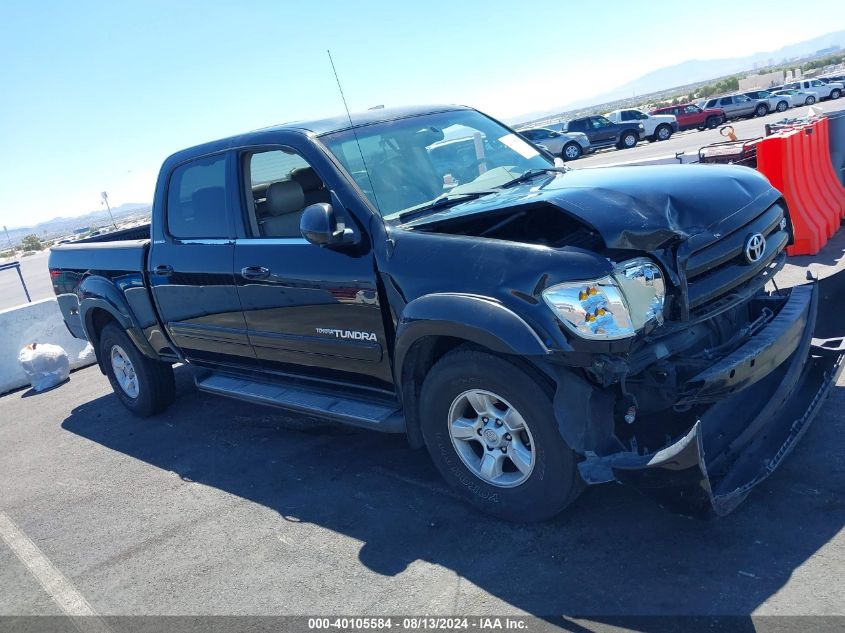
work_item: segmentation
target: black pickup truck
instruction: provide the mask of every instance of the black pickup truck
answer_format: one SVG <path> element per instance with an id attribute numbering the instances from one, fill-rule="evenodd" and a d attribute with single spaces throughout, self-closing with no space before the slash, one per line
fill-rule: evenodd
<path id="1" fill-rule="evenodd" d="M 68 329 L 94 343 L 100 367 L 124 405 L 141 417 L 162 411 L 174 398 L 173 363 L 191 364 L 200 390 L 405 435 L 413 447 L 427 447 L 438 469 L 460 495 L 488 513 L 519 521 L 541 520 L 560 512 L 588 484 L 618 481 L 636 487 L 670 509 L 693 515 L 725 514 L 774 469 L 808 426 L 842 366 L 841 321 L 832 303 L 839 294 L 840 276 L 779 291 L 770 283 L 783 265 L 792 227 L 784 200 L 759 173 L 745 167 L 696 165 L 569 170 L 502 124 L 472 109 L 453 106 L 370 111 L 360 115 L 282 125 L 179 151 L 164 162 L 156 188 L 149 238 L 54 247 L 48 264 Z"/>

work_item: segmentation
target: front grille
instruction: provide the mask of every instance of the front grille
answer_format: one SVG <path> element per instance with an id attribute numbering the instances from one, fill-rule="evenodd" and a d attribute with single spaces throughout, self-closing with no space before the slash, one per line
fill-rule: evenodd
<path id="1" fill-rule="evenodd" d="M 777 203 L 749 222 L 714 242 L 690 254 L 683 269 L 685 273 L 687 305 L 687 316 L 702 313 L 717 305 L 722 305 L 734 291 L 758 280 L 760 288 L 771 276 L 771 268 L 782 259 L 778 257 L 786 247 L 789 235 L 779 227 L 784 215 L 784 209 Z M 754 233 L 760 233 L 766 237 L 766 246 L 763 255 L 757 262 L 749 263 L 743 253 L 747 238 Z"/>

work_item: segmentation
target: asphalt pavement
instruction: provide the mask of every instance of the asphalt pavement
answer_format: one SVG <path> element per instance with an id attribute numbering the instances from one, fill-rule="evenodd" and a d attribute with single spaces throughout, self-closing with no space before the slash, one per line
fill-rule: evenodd
<path id="1" fill-rule="evenodd" d="M 54 297 L 54 294 L 47 264 L 49 255 L 49 249 L 30 256 L 24 257 L 19 260 L 21 273 L 32 301 Z M 26 303 L 27 299 L 25 292 L 21 284 L 20 278 L 14 269 L 0 271 L 0 311 Z"/>
<path id="2" fill-rule="evenodd" d="M 0 531 L 7 543 L 0 542 L 0 615 L 58 614 L 63 600 L 105 616 L 143 614 L 365 614 L 536 614 L 573 631 L 591 630 L 625 615 L 740 615 L 740 630 L 754 631 L 753 615 L 845 615 L 845 383 L 841 380 L 804 438 L 782 466 L 731 515 L 710 523 L 674 516 L 628 488 L 613 484 L 592 487 L 560 518 L 538 525 L 512 525 L 479 514 L 452 497 L 423 451 L 410 451 L 403 438 L 349 428 L 196 392 L 189 367 L 177 367 L 178 400 L 166 413 L 143 421 L 127 414 L 96 367 L 74 372 L 69 382 L 41 395 L 24 390 L 0 398 Z M 845 237 L 838 236 L 814 261 L 815 272 L 828 275 L 844 267 Z M 802 281 L 806 260 L 793 260 L 783 285 Z M 54 582 L 38 582 L 45 569 L 55 572 Z"/>

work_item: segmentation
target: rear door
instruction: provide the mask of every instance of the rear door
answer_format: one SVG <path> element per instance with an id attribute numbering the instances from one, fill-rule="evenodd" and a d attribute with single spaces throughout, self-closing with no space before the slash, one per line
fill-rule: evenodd
<path id="1" fill-rule="evenodd" d="M 193 159 L 178 166 L 172 171 L 168 181 L 160 225 L 156 229 L 150 255 L 150 282 L 155 303 L 168 333 L 187 359 L 195 362 L 237 366 L 258 366 L 248 339 L 245 322 L 233 275 L 234 235 L 233 208 L 232 166 L 228 153 L 218 153 Z"/>
<path id="2" fill-rule="evenodd" d="M 601 144 L 611 144 L 615 142 L 618 127 L 606 118 L 599 116 L 590 117 L 590 125 L 595 136 L 595 142 Z"/>
<path id="3" fill-rule="evenodd" d="M 234 268 L 250 341 L 263 369 L 287 375 L 368 384 L 386 388 L 392 380 L 373 254 L 368 239 L 364 246 L 351 250 L 337 250 L 308 243 L 300 233 L 299 220 L 305 206 L 319 202 L 332 203 L 336 213 L 348 219 L 347 226 L 354 226 L 350 211 L 342 206 L 333 191 L 342 185 L 335 169 L 321 152 L 297 134 L 279 135 L 282 145 L 239 152 L 238 159 L 241 186 L 240 215 L 245 220 L 235 244 Z"/>
<path id="4" fill-rule="evenodd" d="M 725 111 L 726 116 L 731 117 L 739 115 L 737 105 L 732 97 L 724 97 L 719 99 L 718 107 Z"/>

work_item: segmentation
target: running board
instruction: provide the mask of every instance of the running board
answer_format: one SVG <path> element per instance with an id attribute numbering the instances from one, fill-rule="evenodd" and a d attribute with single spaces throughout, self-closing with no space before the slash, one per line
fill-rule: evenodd
<path id="1" fill-rule="evenodd" d="M 197 388 L 201 391 L 279 408 L 305 414 L 328 418 L 351 425 L 388 433 L 405 433 L 405 420 L 401 410 L 394 404 L 333 394 L 323 390 L 316 390 L 300 384 L 288 382 L 263 382 L 241 377 L 211 372 L 196 379 Z"/>

